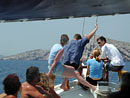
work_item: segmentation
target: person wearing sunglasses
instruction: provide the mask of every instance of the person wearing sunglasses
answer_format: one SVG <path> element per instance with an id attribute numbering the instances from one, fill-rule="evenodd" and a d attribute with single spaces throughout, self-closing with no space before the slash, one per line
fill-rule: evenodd
<path id="1" fill-rule="evenodd" d="M 120 70 L 124 67 L 125 63 L 124 62 L 121 54 L 117 48 L 112 44 L 107 43 L 106 38 L 103 36 L 99 36 L 101 37 L 97 38 L 97 42 L 99 46 L 100 47 L 102 52 L 101 53 L 101 60 L 102 58 L 105 62 L 105 67 L 107 71 L 115 71 Z"/>

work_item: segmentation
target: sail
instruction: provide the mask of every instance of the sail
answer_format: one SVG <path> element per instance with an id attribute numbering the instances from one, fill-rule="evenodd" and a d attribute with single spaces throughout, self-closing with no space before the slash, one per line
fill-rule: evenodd
<path id="1" fill-rule="evenodd" d="M 98 16 L 108 15 L 121 14 L 125 14 L 130 13 L 130 0 L 0 0 L 0 21 L 6 22 L 13 21 L 27 21 L 35 20 L 54 19 L 60 19 L 72 17 L 90 17 L 95 15 Z"/>

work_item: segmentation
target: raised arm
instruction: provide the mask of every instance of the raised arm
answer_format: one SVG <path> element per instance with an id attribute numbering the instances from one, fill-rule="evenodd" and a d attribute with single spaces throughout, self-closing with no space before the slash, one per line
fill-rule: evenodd
<path id="1" fill-rule="evenodd" d="M 97 24 L 95 24 L 95 27 L 92 32 L 90 32 L 87 36 L 89 40 L 90 40 L 93 35 L 94 35 L 98 28 Z"/>

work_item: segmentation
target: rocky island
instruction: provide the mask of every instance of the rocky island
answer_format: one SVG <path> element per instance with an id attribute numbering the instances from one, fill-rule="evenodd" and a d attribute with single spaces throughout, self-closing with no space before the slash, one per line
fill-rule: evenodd
<path id="1" fill-rule="evenodd" d="M 14 55 L 8 56 L 0 57 L 0 60 L 48 60 L 48 58 L 50 50 L 37 49 L 35 50 L 28 51 Z M 126 42 L 114 40 L 107 38 L 108 43 L 111 43 L 117 47 L 121 53 L 125 61 L 130 61 L 130 43 L 128 42 Z M 99 48 L 97 43 L 96 41 L 97 35 L 95 39 L 94 37 L 90 40 L 89 44 L 86 45 L 84 51 L 82 58 L 83 60 L 87 60 L 91 53 L 93 48 Z"/>

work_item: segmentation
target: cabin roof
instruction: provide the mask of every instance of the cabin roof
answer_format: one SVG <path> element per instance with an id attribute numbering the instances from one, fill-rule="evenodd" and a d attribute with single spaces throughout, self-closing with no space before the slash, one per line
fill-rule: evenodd
<path id="1" fill-rule="evenodd" d="M 100 16 L 109 15 L 122 14 L 126 14 L 130 13 L 130 0 L 0 0 L 0 22 L 10 22 L 15 21 L 13 22 L 22 21 L 33 21 L 37 20 L 54 19 L 63 19 L 72 17 L 76 18 L 81 17 L 85 17 Z"/>

